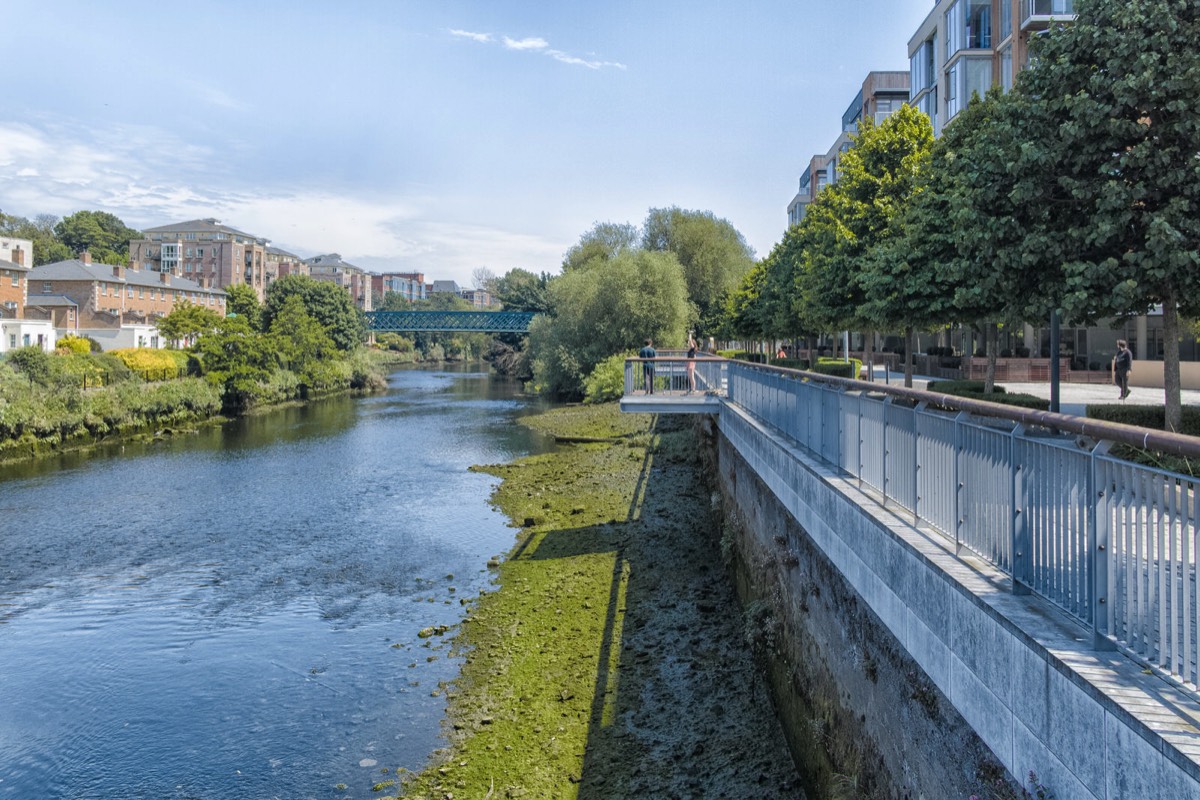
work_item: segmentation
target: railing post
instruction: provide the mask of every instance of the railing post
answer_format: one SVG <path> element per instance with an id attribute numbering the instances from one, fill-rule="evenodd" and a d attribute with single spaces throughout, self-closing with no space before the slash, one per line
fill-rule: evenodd
<path id="1" fill-rule="evenodd" d="M 1021 474 L 1021 465 L 1017 457 L 1017 441 L 1025 432 L 1025 426 L 1019 424 L 1013 428 L 1009 438 L 1010 509 L 1010 549 L 1012 561 L 1012 582 L 1013 594 L 1024 595 L 1030 594 L 1033 581 L 1033 562 L 1032 543 L 1023 504 L 1024 488 Z"/>
<path id="2" fill-rule="evenodd" d="M 965 485 L 961 475 L 961 462 L 963 453 L 962 432 L 962 424 L 969 416 L 968 412 L 961 411 L 955 416 L 954 423 L 953 457 L 954 461 L 953 468 L 953 511 L 955 547 L 955 556 L 962 555 L 963 545 L 962 529 L 964 522 L 962 515 L 962 495 Z"/>
<path id="3" fill-rule="evenodd" d="M 1107 485 L 1101 485 L 1100 466 L 1100 457 L 1108 455 L 1113 443 L 1103 440 L 1092 449 L 1088 482 L 1088 489 L 1091 500 L 1090 517 L 1088 527 L 1088 559 L 1092 577 L 1091 598 L 1093 650 L 1115 650 L 1116 646 L 1110 637 L 1110 572 L 1109 567 L 1111 559 L 1109 493 Z"/>
<path id="4" fill-rule="evenodd" d="M 920 459 L 920 416 L 927 407 L 926 401 L 920 401 L 915 408 L 913 416 L 912 463 L 912 469 L 914 493 L 913 498 L 913 527 L 919 527 L 921 503 L 921 497 L 920 492 L 921 488 L 920 475 L 921 466 Z"/>
<path id="5" fill-rule="evenodd" d="M 880 451 L 881 465 L 881 486 L 883 507 L 887 507 L 888 493 L 889 446 L 888 437 L 888 410 L 893 403 L 892 396 L 884 398 L 883 404 Z"/>

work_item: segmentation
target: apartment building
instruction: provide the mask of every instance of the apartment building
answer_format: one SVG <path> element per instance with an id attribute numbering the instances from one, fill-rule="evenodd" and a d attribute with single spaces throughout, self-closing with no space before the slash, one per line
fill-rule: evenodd
<path id="1" fill-rule="evenodd" d="M 841 131 L 827 153 L 813 156 L 800 178 L 798 191 L 788 206 L 788 226 L 798 224 L 804 217 L 807 206 L 825 186 L 837 181 L 842 156 L 851 148 L 852 138 L 863 119 L 870 119 L 876 125 L 907 102 L 910 94 L 909 73 L 897 71 L 873 71 L 867 75 L 859 92 L 842 115 Z"/>
<path id="2" fill-rule="evenodd" d="M 94 338 L 106 349 L 140 346 L 156 347 L 165 346 L 166 342 L 159 339 L 156 326 L 158 320 L 172 311 L 178 303 L 185 301 L 205 307 L 223 316 L 226 312 L 226 294 L 220 289 L 202 286 L 196 282 L 165 271 L 136 270 L 122 266 L 93 263 L 89 254 L 85 252 L 79 258 L 35 267 L 29 272 L 26 317 L 49 321 L 59 335 L 74 334 Z"/>
<path id="3" fill-rule="evenodd" d="M 428 288 L 428 293 L 443 293 L 460 294 L 462 290 L 455 280 L 435 280 Z"/>
<path id="4" fill-rule="evenodd" d="M 909 42 L 911 103 L 933 120 L 935 135 L 967 105 L 973 93 L 985 94 L 993 85 L 1000 85 L 1006 91 L 1012 88 L 1017 73 L 1028 64 L 1028 42 L 1056 22 L 1068 22 L 1074 19 L 1074 0 L 939 0 Z"/>
<path id="5" fill-rule="evenodd" d="M 268 246 L 266 250 L 266 282 L 268 286 L 276 279 L 292 274 L 308 276 L 310 274 L 309 267 L 301 257 L 279 248 Z"/>
<path id="6" fill-rule="evenodd" d="M 485 289 L 465 289 L 460 292 L 461 297 L 471 303 L 474 308 L 481 309 L 489 307 L 493 305 L 493 298 L 489 291 Z"/>
<path id="7" fill-rule="evenodd" d="M 251 286 L 262 299 L 267 284 L 268 240 L 222 224 L 217 219 L 206 218 L 146 229 L 143 238 L 130 241 L 130 269 L 170 274 L 192 281 L 202 287 L 218 289 L 229 286 L 243 284 Z"/>
<path id="8" fill-rule="evenodd" d="M 425 278 L 423 273 L 412 272 L 414 273 L 388 273 L 372 275 L 370 277 L 372 291 L 377 298 L 381 299 L 388 293 L 394 293 L 409 301 L 422 300 L 427 298 Z"/>
<path id="9" fill-rule="evenodd" d="M 363 311 L 373 311 L 372 285 L 371 276 L 364 270 L 347 262 L 337 252 L 309 258 L 305 262 L 313 279 L 335 283 L 348 291 L 356 306 Z"/>

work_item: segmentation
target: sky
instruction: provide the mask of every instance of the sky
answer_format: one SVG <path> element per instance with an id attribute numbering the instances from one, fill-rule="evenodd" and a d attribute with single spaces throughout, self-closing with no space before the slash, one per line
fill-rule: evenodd
<path id="1" fill-rule="evenodd" d="M 475 269 L 558 272 L 564 252 L 597 222 L 642 224 L 649 209 L 674 206 L 713 213 L 735 225 L 761 258 L 781 239 L 800 174 L 813 154 L 826 152 L 838 134 L 841 116 L 871 70 L 908 70 L 906 43 L 933 6 L 932 0 L 476 0 L 193 0 L 189 2 L 5 0 L 5 91 L 0 106 L 0 211 L 22 217 L 106 210 L 136 229 L 210 217 L 304 257 L 333 252 L 369 271 L 418 271 L 470 287 Z"/>

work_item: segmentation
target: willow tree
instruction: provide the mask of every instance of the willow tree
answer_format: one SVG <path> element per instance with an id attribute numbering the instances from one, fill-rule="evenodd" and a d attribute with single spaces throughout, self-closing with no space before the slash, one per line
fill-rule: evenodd
<path id="1" fill-rule="evenodd" d="M 1029 168 L 1021 178 L 1026 183 L 1048 182 L 1058 189 L 1055 235 L 1070 243 L 1074 253 L 1064 264 L 1063 307 L 1082 317 L 1102 310 L 1117 316 L 1146 313 L 1161 305 L 1163 317 L 1165 406 L 1167 429 L 1178 430 L 1181 419 L 1179 354 L 1180 318 L 1200 314 L 1200 103 L 1200 6 L 1193 0 L 1078 0 L 1075 24 L 1051 31 L 1035 48 L 1033 66 L 1020 75 L 1017 90 L 1028 99 L 1032 135 L 1026 145 Z"/>

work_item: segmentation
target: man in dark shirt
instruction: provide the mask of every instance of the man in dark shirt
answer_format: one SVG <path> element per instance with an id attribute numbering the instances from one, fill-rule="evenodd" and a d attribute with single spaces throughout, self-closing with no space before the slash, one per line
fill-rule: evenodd
<path id="1" fill-rule="evenodd" d="M 1114 381 L 1120 388 L 1119 399 L 1124 399 L 1129 395 L 1128 380 L 1132 367 L 1132 355 L 1125 340 L 1117 340 L 1117 353 L 1113 359 L 1113 367 Z"/>
<path id="2" fill-rule="evenodd" d="M 653 393 L 654 389 L 654 361 L 643 361 L 643 378 L 645 389 L 648 393 Z M 645 339 L 645 345 L 639 352 L 639 358 L 646 359 L 652 359 L 656 358 L 657 354 L 652 344 L 652 339 Z"/>

